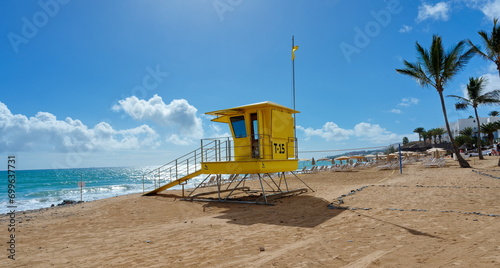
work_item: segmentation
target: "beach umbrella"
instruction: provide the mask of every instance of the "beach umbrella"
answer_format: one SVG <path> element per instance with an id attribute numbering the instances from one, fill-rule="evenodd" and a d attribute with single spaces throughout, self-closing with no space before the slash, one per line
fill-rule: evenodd
<path id="1" fill-rule="evenodd" d="M 356 162 L 359 162 L 365 159 L 365 156 L 357 155 L 353 156 L 351 156 L 350 159 L 356 159 Z"/>
<path id="2" fill-rule="evenodd" d="M 434 151 L 444 152 L 447 150 L 443 148 L 431 148 L 426 151 L 428 152 L 436 152 Z"/>
<path id="3" fill-rule="evenodd" d="M 440 153 L 445 152 L 446 152 L 446 149 L 440 148 L 432 148 L 427 150 L 427 153 L 432 154 L 433 154 L 435 158 L 439 158 L 440 157 Z"/>
<path id="4" fill-rule="evenodd" d="M 316 165 L 316 160 L 315 162 L 314 156 L 311 161 L 311 165 Z"/>
<path id="5" fill-rule="evenodd" d="M 372 162 L 375 160 L 372 158 L 377 158 L 377 156 L 372 154 L 368 154 L 370 155 L 366 155 L 365 158 L 369 159 L 370 162 Z"/>
<path id="6" fill-rule="evenodd" d="M 342 165 L 342 160 L 347 160 L 350 158 L 346 156 L 341 156 L 334 159 L 335 160 L 341 161 L 340 162 Z"/>

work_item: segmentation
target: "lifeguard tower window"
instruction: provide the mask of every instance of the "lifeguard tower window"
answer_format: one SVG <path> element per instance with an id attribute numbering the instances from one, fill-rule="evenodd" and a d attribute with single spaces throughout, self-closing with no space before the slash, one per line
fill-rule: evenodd
<path id="1" fill-rule="evenodd" d="M 252 149 L 252 158 L 259 158 L 259 141 L 258 126 L 258 122 L 257 113 L 253 113 L 250 115 L 251 125 L 251 129 L 252 145 L 251 143 Z"/>
<path id="2" fill-rule="evenodd" d="M 236 117 L 231 117 L 230 119 L 235 138 L 243 138 L 247 136 L 246 131 L 245 121 L 244 116 L 234 116 Z"/>
<path id="3" fill-rule="evenodd" d="M 252 139 L 254 140 L 258 140 L 258 124 L 257 115 L 256 113 L 252 113 L 251 116 L 251 131 Z"/>

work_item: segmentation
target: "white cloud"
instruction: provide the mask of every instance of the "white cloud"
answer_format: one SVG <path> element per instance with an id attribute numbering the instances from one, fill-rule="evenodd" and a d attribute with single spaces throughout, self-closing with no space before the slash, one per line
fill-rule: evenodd
<path id="1" fill-rule="evenodd" d="M 402 25 L 399 31 L 401 33 L 406 33 L 411 31 L 412 29 L 412 27 L 407 25 Z"/>
<path id="2" fill-rule="evenodd" d="M 361 140 L 365 140 L 370 142 L 374 144 L 388 144 L 397 142 L 402 141 L 403 137 L 407 137 L 411 140 L 419 139 L 417 138 L 419 137 L 414 135 L 416 134 L 399 135 L 386 130 L 386 129 L 377 124 L 373 124 L 362 122 L 354 126 L 355 136 L 360 138 Z"/>
<path id="3" fill-rule="evenodd" d="M 450 11 L 450 6 L 445 2 L 439 2 L 434 5 L 430 5 L 423 3 L 420 7 L 419 5 L 418 11 L 417 22 L 421 22 L 428 19 L 440 20 L 447 21 L 449 17 L 448 15 Z"/>
<path id="4" fill-rule="evenodd" d="M 166 142 L 167 141 L 174 144 L 179 145 L 189 145 L 193 143 L 192 139 L 191 139 L 187 137 L 182 137 L 182 139 L 179 135 L 175 134 L 171 134 L 170 136 L 166 138 Z"/>
<path id="5" fill-rule="evenodd" d="M 488 1 L 487 3 L 480 7 L 480 9 L 488 18 L 491 22 L 494 18 L 499 18 L 500 16 L 500 0 L 495 0 L 493 1 Z"/>
<path id="6" fill-rule="evenodd" d="M 171 101 L 170 104 L 165 104 L 160 96 L 155 94 L 151 99 L 147 100 L 139 99 L 134 96 L 119 101 L 112 109 L 115 111 L 123 110 L 128 115 L 134 119 L 140 121 L 146 120 L 154 122 L 159 125 L 167 128 L 173 131 L 170 137 L 167 137 L 167 141 L 181 145 L 194 143 L 192 139 L 199 139 L 203 137 L 202 119 L 197 116 L 197 109 L 193 106 L 189 104 L 187 100 L 183 99 L 176 99 Z"/>
<path id="7" fill-rule="evenodd" d="M 304 131 L 306 136 L 306 140 L 313 136 L 318 136 L 328 141 L 337 141 L 346 140 L 354 134 L 353 130 L 348 130 L 338 127 L 338 125 L 332 122 L 326 122 L 321 129 L 305 128 L 297 125 L 297 129 Z"/>
<path id="8" fill-rule="evenodd" d="M 462 2 L 469 8 L 479 10 L 485 15 L 487 19 L 490 24 L 492 22 L 494 18 L 500 18 L 500 0 L 462 0 L 458 2 Z"/>
<path id="9" fill-rule="evenodd" d="M 409 106 L 418 104 L 421 101 L 417 98 L 412 97 L 408 98 L 403 98 L 399 104 L 397 105 L 400 106 L 407 107 Z"/>
<path id="10" fill-rule="evenodd" d="M 210 124 L 209 127 L 210 137 L 231 137 L 231 134 L 227 132 L 223 132 L 225 131 L 222 129 L 220 122 L 219 124 Z"/>
<path id="11" fill-rule="evenodd" d="M 499 90 L 500 88 L 500 76 L 499 78 L 498 74 L 495 74 L 487 73 L 489 74 L 485 74 L 481 77 L 483 77 L 486 79 L 485 92 L 489 92 L 495 90 Z"/>
<path id="12" fill-rule="evenodd" d="M 62 152 L 84 152 L 117 150 L 147 148 L 154 148 L 159 146 L 158 135 L 153 129 L 146 125 L 131 129 L 121 130 L 115 130 L 108 123 L 102 122 L 90 128 L 77 119 L 67 118 L 63 121 L 57 119 L 55 115 L 47 112 L 39 112 L 33 117 L 28 118 L 24 115 L 18 114 L 13 114 L 4 103 L 0 102 L 0 147 L 2 151 L 10 151 L 14 152 L 27 151 Z"/>
<path id="13" fill-rule="evenodd" d="M 409 107 L 409 106 L 418 104 L 420 101 L 419 99 L 412 97 L 408 97 L 410 98 L 403 98 L 400 103 L 397 104 L 398 107 Z M 398 114 L 402 114 L 403 112 L 402 110 L 397 108 L 394 108 L 389 111 L 391 113 Z"/>
<path id="14" fill-rule="evenodd" d="M 297 125 L 297 129 L 304 132 L 307 140 L 311 137 L 317 136 L 327 141 L 337 141 L 348 140 L 352 138 L 356 138 L 362 141 L 367 141 L 373 144 L 388 144 L 397 142 L 402 140 L 405 136 L 412 140 L 418 139 L 418 135 L 413 134 L 399 135 L 389 131 L 377 124 L 372 124 L 364 122 L 355 125 L 354 129 L 343 129 L 334 123 L 332 122 L 327 122 L 321 129 L 305 128 Z"/>
<path id="15" fill-rule="evenodd" d="M 494 90 L 499 90 L 500 88 L 500 78 L 498 74 L 498 71 L 495 64 L 491 64 L 489 67 L 488 72 L 480 76 L 485 78 L 486 80 L 484 89 L 483 94 Z M 467 85 L 465 84 L 461 84 L 462 97 L 467 98 L 468 98 L 467 91 Z"/>

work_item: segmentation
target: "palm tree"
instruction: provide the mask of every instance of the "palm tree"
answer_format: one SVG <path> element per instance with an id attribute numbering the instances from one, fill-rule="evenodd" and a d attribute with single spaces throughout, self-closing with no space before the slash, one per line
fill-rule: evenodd
<path id="1" fill-rule="evenodd" d="M 431 143 L 436 144 L 437 138 L 436 140 L 437 135 L 436 128 L 432 128 L 427 131 L 427 133 L 431 141 Z"/>
<path id="2" fill-rule="evenodd" d="M 442 135 L 447 132 L 442 128 L 434 128 L 427 131 L 429 136 L 434 139 L 434 144 L 438 144 L 438 137 L 439 139 L 439 143 L 443 142 L 442 141 Z"/>
<path id="3" fill-rule="evenodd" d="M 473 128 L 471 127 L 466 127 L 460 131 L 459 134 L 464 136 L 471 137 L 473 136 L 474 132 Z"/>
<path id="4" fill-rule="evenodd" d="M 442 143 L 442 135 L 446 133 L 446 131 L 442 128 L 436 128 L 434 133 L 436 134 L 439 139 L 439 143 Z"/>
<path id="5" fill-rule="evenodd" d="M 421 141 L 423 131 L 424 133 L 425 131 L 426 130 L 422 127 L 417 127 L 419 128 L 416 128 L 412 131 L 415 133 L 419 134 L 419 141 Z"/>
<path id="6" fill-rule="evenodd" d="M 446 129 L 448 133 L 456 156 L 459 163 L 462 168 L 470 168 L 469 163 L 460 155 L 459 150 L 454 141 L 452 133 L 449 125 L 443 93 L 445 86 L 459 71 L 463 69 L 473 55 L 472 48 L 463 53 L 465 46 L 465 41 L 461 41 L 446 53 L 441 41 L 441 37 L 434 34 L 430 50 L 425 49 L 416 41 L 417 59 L 417 63 L 411 63 L 405 60 L 403 62 L 406 68 L 404 69 L 396 69 L 397 72 L 414 78 L 422 86 L 431 86 L 436 89 L 440 98 L 443 115 L 446 125 Z"/>
<path id="7" fill-rule="evenodd" d="M 421 133 L 424 143 L 425 145 L 426 143 L 427 138 L 429 138 L 429 136 L 428 131 L 424 131 Z"/>
<path id="8" fill-rule="evenodd" d="M 493 26 L 492 31 L 490 36 L 484 31 L 479 31 L 478 33 L 482 39 L 485 46 L 485 52 L 481 51 L 479 47 L 475 45 L 469 40 L 467 41 L 472 48 L 474 52 L 482 57 L 487 60 L 491 61 L 496 64 L 500 77 L 500 25 L 497 26 L 498 19 L 496 17 L 493 21 Z"/>
<path id="9" fill-rule="evenodd" d="M 461 146 L 464 144 L 466 144 L 468 146 L 472 144 L 474 144 L 475 141 L 473 137 L 472 136 L 474 135 L 474 131 L 472 127 L 467 127 L 465 128 L 459 132 L 459 135 L 455 137 L 455 144 L 456 142 L 457 146 Z"/>
<path id="10" fill-rule="evenodd" d="M 496 122 L 494 123 L 490 122 L 485 124 L 484 123 L 480 125 L 481 132 L 487 134 L 487 138 L 491 146 L 492 144 L 493 146 L 494 135 L 493 133 L 497 131 L 499 129 L 500 125 Z"/>
<path id="11" fill-rule="evenodd" d="M 491 111 L 491 112 L 487 114 L 490 116 L 495 117 L 499 115 L 500 113 L 497 111 Z"/>
<path id="12" fill-rule="evenodd" d="M 475 114 L 477 125 L 478 132 L 481 128 L 480 127 L 479 116 L 476 108 L 480 105 L 492 105 L 500 103 L 500 90 L 496 90 L 489 92 L 483 94 L 486 81 L 484 77 L 476 78 L 471 77 L 467 86 L 467 98 L 455 95 L 450 95 L 446 97 L 453 97 L 457 99 L 457 102 L 454 107 L 458 110 L 464 110 L 471 106 L 473 107 Z M 478 148 L 481 148 L 481 142 L 480 133 L 478 133 L 476 142 Z M 481 150 L 479 149 L 478 154 L 480 159 L 484 159 Z"/>
<path id="13" fill-rule="evenodd" d="M 455 136 L 455 141 L 458 147 L 459 146 L 466 145 L 468 148 L 469 146 L 469 145 L 474 143 L 474 139 L 473 139 L 470 137 L 463 135 L 457 135 L 459 136 Z"/>

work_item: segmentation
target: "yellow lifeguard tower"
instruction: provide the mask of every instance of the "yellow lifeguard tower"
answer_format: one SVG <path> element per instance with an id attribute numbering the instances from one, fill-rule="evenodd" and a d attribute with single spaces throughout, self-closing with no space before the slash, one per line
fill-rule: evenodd
<path id="1" fill-rule="evenodd" d="M 293 114 L 298 113 L 297 111 L 272 102 L 267 101 L 208 113 L 206 114 L 216 116 L 211 120 L 215 122 L 228 123 L 232 137 L 201 140 L 201 148 L 145 174 L 143 180 L 153 181 L 156 189 L 148 192 L 143 195 L 153 195 L 177 185 L 185 185 L 187 181 L 203 174 L 208 174 L 188 196 L 187 199 L 213 201 L 214 199 L 199 199 L 199 197 L 217 194 L 216 201 L 239 202 L 230 198 L 237 190 L 249 193 L 261 192 L 260 196 L 253 203 L 261 203 L 268 204 L 269 198 L 305 192 L 306 188 L 290 190 L 286 181 L 285 174 L 291 174 L 311 189 L 292 172 L 298 169 L 297 142 L 295 135 Z M 259 179 L 261 188 L 257 190 L 253 190 L 245 186 L 245 181 L 250 178 Z M 211 191 L 195 194 L 197 190 L 206 186 L 217 186 L 217 191 Z M 279 184 L 275 180 L 271 174 L 278 174 Z M 228 192 L 228 196 L 222 197 L 223 192 Z M 274 185 L 267 183 L 265 179 L 272 181 Z M 264 186 L 263 181 L 268 185 L 267 190 Z M 283 187 L 281 181 L 285 181 Z M 162 182 L 167 183 L 161 186 Z"/>

